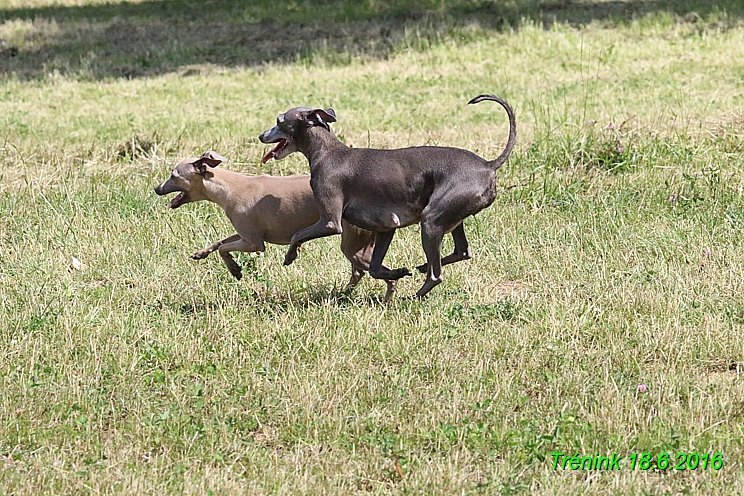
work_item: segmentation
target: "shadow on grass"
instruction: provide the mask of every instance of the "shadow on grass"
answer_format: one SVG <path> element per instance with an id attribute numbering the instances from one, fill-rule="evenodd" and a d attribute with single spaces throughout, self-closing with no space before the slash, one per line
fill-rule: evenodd
<path id="1" fill-rule="evenodd" d="M 253 301 L 257 308 L 274 313 L 284 313 L 291 308 L 300 308 L 304 309 L 315 307 L 330 305 L 337 308 L 344 308 L 361 306 L 372 307 L 383 307 L 387 305 L 382 300 L 384 290 L 377 294 L 373 288 L 358 288 L 353 291 L 346 290 L 335 286 L 319 284 L 320 285 L 311 285 L 300 290 L 292 289 L 285 291 L 269 291 L 255 294 Z"/>
<path id="2" fill-rule="evenodd" d="M 200 73 L 206 64 L 233 67 L 313 60 L 317 55 L 332 63 L 346 63 L 353 57 L 384 58 L 401 49 L 426 49 L 445 40 L 482 36 L 489 31 L 515 28 L 526 18 L 549 27 L 554 21 L 578 25 L 597 20 L 611 24 L 624 22 L 653 13 L 668 12 L 685 22 L 704 22 L 715 12 L 726 12 L 728 22 L 736 22 L 744 13 L 741 0 L 405 0 L 394 2 L 363 2 L 352 0 L 146 0 L 137 2 L 106 3 L 83 6 L 51 6 L 31 8 L 11 8 L 0 11 L 0 77 L 16 77 L 22 80 L 40 78 L 55 72 L 84 79 L 135 78 L 180 71 L 184 75 Z"/>
<path id="3" fill-rule="evenodd" d="M 306 309 L 315 307 L 330 306 L 337 308 L 362 307 L 384 307 L 388 304 L 383 301 L 384 290 L 377 294 L 373 288 L 362 289 L 358 288 L 352 292 L 332 285 L 322 284 L 312 284 L 301 288 L 287 288 L 283 290 L 276 287 L 270 289 L 258 290 L 246 287 L 240 291 L 240 298 L 243 308 L 253 308 L 260 313 L 277 314 L 285 314 L 292 309 Z M 207 314 L 235 304 L 217 299 L 209 299 L 201 301 L 185 300 L 180 298 L 168 303 L 158 301 L 147 306 L 151 308 L 158 310 L 166 306 L 171 307 L 184 317 L 190 317 Z"/>

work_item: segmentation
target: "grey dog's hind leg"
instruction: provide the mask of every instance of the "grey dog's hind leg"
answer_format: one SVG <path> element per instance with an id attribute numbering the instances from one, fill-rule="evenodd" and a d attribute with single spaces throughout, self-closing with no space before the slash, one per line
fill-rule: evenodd
<path id="1" fill-rule="evenodd" d="M 459 261 L 471 259 L 472 255 L 464 230 L 463 222 L 461 223 L 451 232 L 454 243 L 453 253 L 442 258 L 441 262 L 442 266 L 454 263 Z M 419 272 L 426 273 L 428 269 L 428 264 L 425 263 L 416 267 Z"/>

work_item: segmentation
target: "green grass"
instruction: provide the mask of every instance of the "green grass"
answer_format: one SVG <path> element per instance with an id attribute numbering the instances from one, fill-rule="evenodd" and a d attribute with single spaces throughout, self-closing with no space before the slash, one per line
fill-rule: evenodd
<path id="1" fill-rule="evenodd" d="M 219 0 L 205 1 L 179 0 L 136 0 L 131 2 L 94 0 L 0 0 L 0 41 L 0 74 L 35 80 L 55 73 L 80 79 L 137 78 L 175 72 L 198 74 L 206 63 L 229 67 L 259 66 L 267 62 L 292 63 L 298 61 L 311 63 L 320 57 L 338 64 L 363 60 L 388 59 L 406 48 L 425 49 L 449 40 L 464 44 L 475 38 L 489 36 L 494 30 L 505 32 L 520 28 L 525 18 L 548 28 L 555 22 L 579 27 L 593 23 L 607 27 L 622 26 L 648 17 L 669 27 L 677 18 L 686 22 L 695 30 L 703 31 L 711 27 L 726 29 L 736 24 L 744 12 L 744 5 L 738 0 L 581 0 L 577 1 L 561 0 L 368 0 L 356 2 L 345 0 Z"/>
<path id="2" fill-rule="evenodd" d="M 312 9 L 307 2 L 124 2 L 0 0 L 0 50 L 19 49 L 0 54 L 0 494 L 679 494 L 740 494 L 743 490 L 744 332 L 744 153 L 744 26 L 740 2 L 407 2 L 329 2 Z M 492 207 L 465 222 L 475 258 L 444 268 L 445 281 L 422 302 L 405 299 L 421 286 L 421 275 L 401 281 L 397 300 L 382 305 L 383 283 L 365 279 L 350 296 L 341 291 L 349 272 L 335 237 L 308 242 L 292 267 L 282 267 L 284 247 L 270 246 L 265 254 L 239 256 L 246 277 L 235 282 L 216 256 L 198 263 L 187 256 L 232 231 L 216 206 L 196 203 L 173 211 L 152 190 L 179 160 L 211 148 L 231 159 L 224 167 L 248 173 L 292 174 L 308 171 L 302 156 L 259 165 L 266 148 L 255 139 L 283 110 L 296 105 L 334 106 L 340 120 L 333 127 L 348 145 L 386 148 L 425 144 L 462 146 L 492 159 L 501 151 L 508 131 L 505 116 L 495 104 L 464 105 L 483 91 L 503 95 L 516 107 L 520 142 L 499 175 L 500 195 Z M 630 471 L 627 456 L 642 453 L 724 453 L 721 471 Z M 622 471 L 553 471 L 552 453 L 624 456 Z M 411 228 L 398 232 L 387 258 L 390 266 L 412 266 L 423 261 L 418 232 Z M 313 41 L 303 45 L 282 39 L 295 31 Z M 235 34 L 259 37 L 247 45 L 234 42 Z"/>

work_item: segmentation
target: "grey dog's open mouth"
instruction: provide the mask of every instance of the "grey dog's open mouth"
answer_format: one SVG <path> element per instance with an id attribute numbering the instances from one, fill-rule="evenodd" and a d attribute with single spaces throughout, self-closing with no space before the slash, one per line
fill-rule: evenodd
<path id="1" fill-rule="evenodd" d="M 180 206 L 185 202 L 187 193 L 182 191 L 170 201 L 170 207 L 172 208 L 176 208 Z"/>
<path id="2" fill-rule="evenodd" d="M 265 154 L 262 160 L 262 164 L 266 163 L 269 159 L 274 158 L 281 153 L 287 144 L 287 139 L 280 139 L 275 147 Z"/>

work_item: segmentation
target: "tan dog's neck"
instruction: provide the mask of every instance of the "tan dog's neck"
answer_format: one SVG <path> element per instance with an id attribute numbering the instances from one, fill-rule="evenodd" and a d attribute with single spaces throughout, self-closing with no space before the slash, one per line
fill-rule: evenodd
<path id="1" fill-rule="evenodd" d="M 220 168 L 214 168 L 209 170 L 202 180 L 203 192 L 206 199 L 217 204 L 230 216 L 235 207 L 241 204 L 239 197 L 245 194 L 245 189 L 238 186 L 246 181 L 246 176 Z"/>

